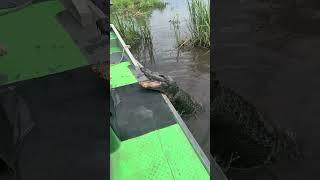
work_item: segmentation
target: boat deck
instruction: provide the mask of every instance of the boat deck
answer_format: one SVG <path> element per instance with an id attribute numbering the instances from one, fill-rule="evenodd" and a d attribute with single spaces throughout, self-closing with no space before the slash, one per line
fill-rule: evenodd
<path id="1" fill-rule="evenodd" d="M 0 57 L 0 86 L 26 80 L 37 78 L 78 68 L 106 60 L 107 36 L 102 36 L 97 29 L 95 24 L 91 25 L 84 29 L 70 14 L 58 0 L 49 0 L 51 1 L 36 2 L 12 13 L 2 14 L 9 9 L 4 9 L 0 10 L 0 46 L 4 47 L 7 51 L 6 55 Z"/>
<path id="2" fill-rule="evenodd" d="M 140 65 L 132 59 L 132 55 L 124 48 L 123 41 L 115 28 L 110 34 L 110 48 L 111 64 L 110 68 L 112 101 L 111 104 L 113 110 L 111 110 L 112 116 L 111 123 L 113 129 L 121 141 L 118 149 L 111 154 L 111 171 L 112 179 L 120 180 L 125 179 L 163 179 L 168 180 L 172 179 L 191 180 L 195 179 L 204 180 L 210 179 L 209 172 L 209 165 L 204 162 L 199 152 L 200 149 L 196 150 L 186 133 L 178 121 L 179 116 L 161 93 L 154 91 L 144 89 L 139 86 L 138 82 L 144 78 L 136 65 Z"/>
<path id="3" fill-rule="evenodd" d="M 67 32 L 64 31 L 62 27 L 55 19 L 56 14 L 64 10 L 63 6 L 57 1 L 48 1 L 29 6 L 14 13 L 11 13 L 0 17 L 1 26 L 0 31 L 0 44 L 7 49 L 7 55 L 0 57 L 0 85 L 2 85 L 43 76 L 76 68 L 86 65 L 86 61 L 80 51 L 72 41 Z"/>

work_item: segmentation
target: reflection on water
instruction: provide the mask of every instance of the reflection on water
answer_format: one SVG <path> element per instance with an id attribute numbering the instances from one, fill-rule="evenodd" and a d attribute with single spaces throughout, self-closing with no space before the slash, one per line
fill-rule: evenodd
<path id="1" fill-rule="evenodd" d="M 182 88 L 193 96 L 203 105 L 206 111 L 198 116 L 197 118 L 186 122 L 188 126 L 205 153 L 209 156 L 210 139 L 209 138 L 210 134 L 209 130 L 210 124 L 209 116 L 210 92 L 209 90 L 210 86 L 210 56 L 208 50 L 195 49 L 184 51 L 177 49 L 175 34 L 172 26 L 169 21 L 173 19 L 178 13 L 180 22 L 181 38 L 186 37 L 188 30 L 187 20 L 188 16 L 187 4 L 187 0 L 169 0 L 166 8 L 162 10 L 155 10 L 152 14 L 149 20 L 149 25 L 152 38 L 151 47 L 143 43 L 141 47 L 133 47 L 132 50 L 135 57 L 145 66 L 153 71 L 162 72 L 173 77 Z"/>

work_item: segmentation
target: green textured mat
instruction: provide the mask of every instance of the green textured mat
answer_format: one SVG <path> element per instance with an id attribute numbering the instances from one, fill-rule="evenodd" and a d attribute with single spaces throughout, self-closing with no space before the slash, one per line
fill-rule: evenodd
<path id="1" fill-rule="evenodd" d="M 138 82 L 136 78 L 132 72 L 131 71 L 129 67 L 131 65 L 127 60 L 126 62 L 122 62 L 118 64 L 111 64 L 110 67 L 110 82 L 111 88 L 114 88 L 123 86 L 131 84 Z"/>
<path id="2" fill-rule="evenodd" d="M 62 5 L 57 1 L 45 1 L 47 2 L 38 3 L 13 13 L 6 15 L 0 17 L 1 26 L 0 31 L 0 44 L 7 48 L 8 54 L 4 56 L 0 57 L 0 85 L 18 81 L 30 79 L 68 70 L 83 66 L 88 64 L 84 57 L 60 24 L 55 19 L 56 14 L 64 9 Z"/>
<path id="3" fill-rule="evenodd" d="M 138 137 L 121 142 L 120 148 L 111 155 L 111 177 L 115 180 L 153 180 L 208 180 L 211 178 L 198 157 L 178 124 L 176 124 L 171 126 L 158 130 L 149 133 Z"/>
<path id="4" fill-rule="evenodd" d="M 115 33 L 114 32 L 110 32 L 110 40 L 118 39 L 117 38 L 117 37 Z"/>
<path id="5" fill-rule="evenodd" d="M 110 50 L 110 54 L 118 52 L 122 52 L 123 50 L 119 47 L 111 47 Z"/>

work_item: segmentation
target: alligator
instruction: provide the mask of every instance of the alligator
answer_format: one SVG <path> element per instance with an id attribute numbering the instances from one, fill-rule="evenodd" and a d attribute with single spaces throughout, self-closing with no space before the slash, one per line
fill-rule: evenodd
<path id="1" fill-rule="evenodd" d="M 160 74 L 157 72 L 153 72 L 148 69 L 141 67 L 140 69 L 148 79 L 149 80 L 142 81 L 138 83 L 144 88 L 158 91 L 164 94 L 168 97 L 172 104 L 180 115 L 187 116 L 194 115 L 204 110 L 201 104 L 194 100 L 194 98 L 192 97 L 186 92 L 178 86 L 176 82 L 172 79 L 172 77 L 164 75 L 165 74 Z"/>
<path id="2" fill-rule="evenodd" d="M 189 117 L 203 111 L 202 105 L 194 100 L 188 93 L 181 89 L 173 79 L 169 76 L 164 75 L 157 72 L 153 72 L 148 69 L 141 67 L 140 69 L 148 79 L 144 81 L 138 82 L 142 87 L 147 89 L 152 90 L 158 91 L 166 95 L 179 114 L 185 117 Z M 109 68 L 110 66 L 108 61 L 104 61 L 91 66 L 92 71 L 98 74 L 99 77 L 106 80 L 110 80 L 110 72 Z"/>
<path id="3" fill-rule="evenodd" d="M 266 121 L 253 104 L 250 103 L 230 89 L 222 85 L 220 81 L 214 78 L 211 106 L 210 110 L 212 127 L 211 131 L 213 135 L 214 148 L 212 148 L 212 153 L 216 160 L 222 167 L 226 171 L 231 168 L 245 169 L 265 166 L 274 163 L 286 154 L 287 158 L 295 160 L 301 158 L 302 156 L 295 138 L 295 134 L 288 130 L 281 129 L 279 125 L 272 122 Z"/>

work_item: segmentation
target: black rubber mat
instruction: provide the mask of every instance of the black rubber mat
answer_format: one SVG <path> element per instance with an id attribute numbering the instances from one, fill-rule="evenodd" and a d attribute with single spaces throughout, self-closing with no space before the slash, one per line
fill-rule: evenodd
<path id="1" fill-rule="evenodd" d="M 5 174 L 12 175 L 16 173 L 16 169 L 17 155 L 24 139 L 34 127 L 34 123 L 30 114 L 29 106 L 24 99 L 17 94 L 14 89 L 10 88 L 4 88 L 0 90 L 0 174 Z"/>
<path id="2" fill-rule="evenodd" d="M 133 84 L 131 85 L 124 86 L 112 90 L 112 96 L 114 104 L 115 113 L 113 116 L 114 120 L 116 120 L 116 128 L 114 128 L 116 132 L 119 136 L 121 140 L 124 140 L 136 137 L 149 132 L 162 128 L 166 127 L 175 123 L 174 116 L 168 106 L 165 102 L 161 94 L 155 91 L 143 89 L 137 84 Z"/>
<path id="3" fill-rule="evenodd" d="M 16 91 L 28 104 L 35 126 L 28 136 L 24 139 L 22 148 L 18 155 L 18 179 L 27 180 L 66 180 L 75 179 L 79 180 L 98 179 L 108 179 L 109 175 L 108 155 L 109 149 L 108 145 L 109 135 L 109 127 L 107 110 L 108 108 L 107 83 L 101 79 L 87 67 L 83 67 L 75 70 L 57 74 L 33 80 L 16 83 Z"/>

